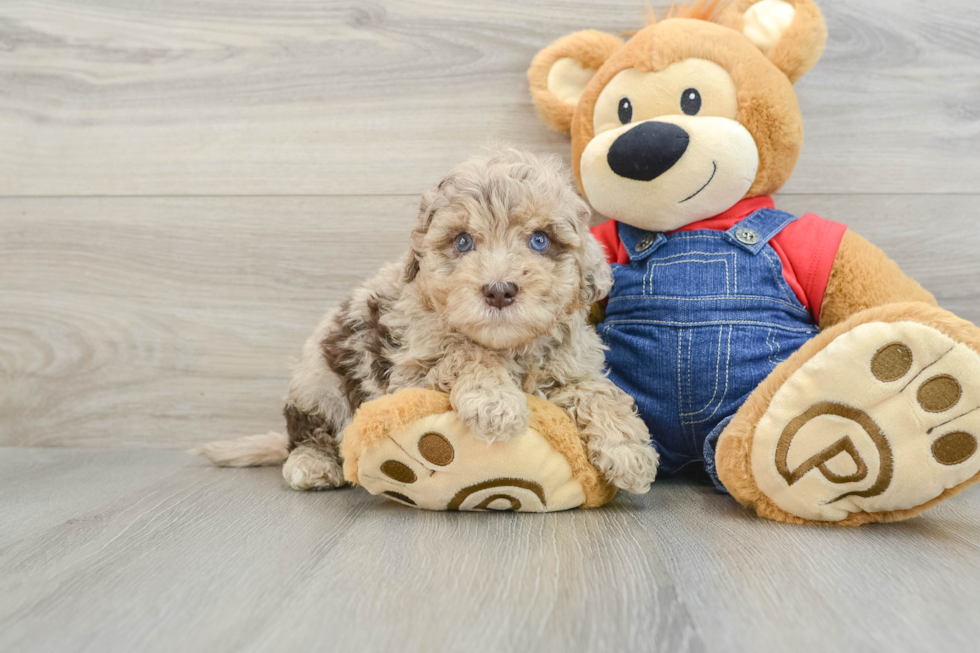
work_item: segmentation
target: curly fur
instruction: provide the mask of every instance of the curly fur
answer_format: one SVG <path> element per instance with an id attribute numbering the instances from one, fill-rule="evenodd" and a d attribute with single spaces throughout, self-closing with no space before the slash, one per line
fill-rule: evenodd
<path id="1" fill-rule="evenodd" d="M 588 309 L 611 289 L 611 273 L 601 248 L 588 229 L 592 211 L 574 192 L 568 174 L 556 158 L 541 158 L 513 149 L 495 149 L 458 166 L 434 188 L 424 194 L 409 251 L 402 260 L 385 265 L 376 277 L 353 291 L 340 307 L 328 314 L 307 341 L 290 382 L 285 412 L 290 452 L 283 471 L 288 484 L 297 489 L 333 487 L 343 483 L 337 442 L 361 403 L 404 388 L 420 387 L 449 392 L 451 405 L 477 436 L 492 442 L 526 430 L 530 418 L 524 392 L 552 400 L 575 420 L 595 465 L 612 484 L 631 492 L 645 492 L 655 477 L 657 458 L 646 427 L 636 413 L 632 400 L 605 378 L 603 349 L 597 333 L 587 322 Z M 500 310 L 489 306 L 482 295 L 485 284 L 514 282 L 519 290 L 514 304 Z M 546 231 L 552 244 L 545 253 L 529 249 L 528 238 L 536 231 Z M 463 232 L 473 235 L 475 250 L 461 255 L 454 248 L 454 239 Z M 201 449 L 218 464 L 236 464 L 212 455 L 218 445 L 226 452 L 230 443 L 214 443 Z"/>

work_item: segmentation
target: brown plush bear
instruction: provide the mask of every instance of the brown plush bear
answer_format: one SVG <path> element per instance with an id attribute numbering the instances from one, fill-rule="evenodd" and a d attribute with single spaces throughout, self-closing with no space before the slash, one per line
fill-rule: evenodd
<path id="1" fill-rule="evenodd" d="M 596 210 L 611 220 L 593 231 L 606 247 L 616 278 L 599 330 L 610 350 L 607 358 L 611 379 L 634 396 L 661 455 L 661 470 L 668 473 L 703 467 L 719 487 L 762 516 L 785 522 L 847 525 L 903 519 L 917 514 L 980 479 L 980 329 L 936 306 L 935 299 L 873 245 L 844 227 L 811 214 L 799 218 L 776 210 L 770 197 L 789 180 L 802 147 L 803 123 L 793 86 L 820 58 L 827 38 L 822 14 L 812 0 L 738 0 L 732 3 L 700 2 L 640 31 L 627 41 L 592 30 L 566 36 L 537 54 L 529 73 L 533 99 L 546 125 L 571 134 L 573 167 L 581 189 Z"/>

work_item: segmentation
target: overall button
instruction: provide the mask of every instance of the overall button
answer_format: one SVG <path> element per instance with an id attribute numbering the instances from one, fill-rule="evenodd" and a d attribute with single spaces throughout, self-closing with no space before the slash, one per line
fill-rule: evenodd
<path id="1" fill-rule="evenodd" d="M 637 253 L 643 252 L 649 249 L 653 244 L 655 240 L 655 236 L 651 234 L 647 234 L 640 239 L 637 243 L 635 249 Z"/>
<path id="2" fill-rule="evenodd" d="M 736 239 L 744 244 L 753 245 L 759 242 L 760 238 L 759 234 L 754 230 L 747 228 L 741 228 L 736 230 L 735 235 Z"/>

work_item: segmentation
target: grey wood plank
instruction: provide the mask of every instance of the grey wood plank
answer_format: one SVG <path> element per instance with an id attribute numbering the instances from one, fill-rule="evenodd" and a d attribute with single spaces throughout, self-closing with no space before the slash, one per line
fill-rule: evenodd
<path id="1" fill-rule="evenodd" d="M 710 488 L 660 480 L 646 497 L 621 496 L 603 510 L 543 515 L 422 513 L 375 498 L 360 490 L 297 494 L 284 487 L 276 469 L 220 470 L 175 451 L 0 449 L 0 649 L 12 651 L 269 651 L 310 649 L 376 651 L 739 651 L 751 652 L 851 650 L 927 651 L 970 650 L 980 631 L 975 615 L 980 603 L 980 490 L 975 488 L 910 522 L 857 529 L 792 527 L 758 520 Z"/>
<path id="2" fill-rule="evenodd" d="M 530 104 L 524 72 L 534 54 L 558 36 L 584 27 L 616 32 L 641 25 L 644 6 L 634 0 L 555 2 L 435 0 L 337 1 L 279 0 L 178 0 L 162 3 L 110 0 L 18 0 L 0 5 L 0 89 L 0 195 L 414 194 L 490 138 L 569 156 L 566 139 L 543 128 Z M 825 60 L 798 86 L 809 135 L 800 167 L 786 190 L 793 193 L 976 193 L 980 130 L 980 6 L 970 0 L 946 0 L 924 7 L 918 0 L 822 0 L 832 34 Z"/>
<path id="3" fill-rule="evenodd" d="M 980 520 L 980 490 L 974 488 L 921 517 L 907 522 L 850 529 L 795 527 L 748 518 L 742 508 L 708 488 L 695 488 L 670 482 L 654 489 L 657 512 L 638 517 L 637 529 L 658 528 L 658 551 L 667 561 L 680 592 L 709 650 L 800 651 L 934 651 L 975 649 L 980 623 L 973 616 L 980 605 Z"/>
<path id="4" fill-rule="evenodd" d="M 312 199 L 306 198 L 154 200 L 30 200 L 2 202 L 0 226 L 0 392 L 0 442 L 51 446 L 66 441 L 98 446 L 115 444 L 188 445 L 195 441 L 257 429 L 278 428 L 289 364 L 320 317 L 363 279 L 373 275 L 382 263 L 403 254 L 417 210 L 417 197 Z"/>
<path id="5" fill-rule="evenodd" d="M 0 397 L 0 443 L 7 445 L 187 447 L 201 441 L 281 428 L 280 410 L 290 362 L 321 316 L 386 261 L 401 255 L 418 208 L 416 197 L 267 198 L 0 199 Z M 845 223 L 880 245 L 951 310 L 980 324 L 980 259 L 980 233 L 972 223 L 978 196 L 814 196 L 780 196 L 778 206 L 799 213 L 812 211 Z"/>
<path id="6" fill-rule="evenodd" d="M 178 452 L 63 451 L 74 459 L 68 471 L 49 450 L 4 450 L 0 462 L 4 472 L 31 465 L 33 486 L 22 482 L 0 485 L 0 522 L 32 509 L 46 512 L 45 522 L 0 537 L 0 649 L 15 651 L 258 651 L 324 648 L 331 650 L 440 650 L 507 651 L 588 649 L 703 651 L 661 560 L 643 555 L 646 537 L 634 534 L 624 506 L 599 513 L 522 519 L 420 513 L 402 510 L 355 490 L 303 495 L 283 488 L 277 470 L 217 470 Z M 103 491 L 118 473 L 126 476 L 127 493 Z M 88 498 L 84 506 L 74 496 L 58 501 L 66 477 L 74 481 L 70 494 Z M 158 466 L 161 459 L 170 467 L 170 475 L 133 473 Z"/>

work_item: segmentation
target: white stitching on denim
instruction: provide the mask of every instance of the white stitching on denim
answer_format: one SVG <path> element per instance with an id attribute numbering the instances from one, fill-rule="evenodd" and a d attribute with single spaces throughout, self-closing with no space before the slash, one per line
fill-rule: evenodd
<path id="1" fill-rule="evenodd" d="M 684 257 L 692 255 L 700 255 L 721 258 L 727 258 L 735 253 L 728 251 L 724 252 L 718 251 L 713 252 L 707 251 L 692 250 L 689 251 L 662 257 L 652 258 L 649 260 L 656 261 L 666 261 L 672 259 Z"/>
<path id="2" fill-rule="evenodd" d="M 770 350 L 770 355 L 767 359 L 774 370 L 784 359 L 779 359 L 778 356 L 781 352 L 781 345 L 778 340 L 774 337 L 771 328 L 767 334 L 767 344 Z"/>
<path id="3" fill-rule="evenodd" d="M 772 269 L 774 276 L 774 284 L 781 290 L 788 301 L 792 302 L 795 297 L 797 304 L 802 305 L 790 288 L 779 268 L 783 267 L 781 260 L 778 268 L 777 268 L 768 251 L 763 250 L 759 253 L 762 254 Z M 790 294 L 791 292 L 793 296 L 791 298 Z"/>
<path id="4" fill-rule="evenodd" d="M 685 232 L 671 235 L 669 239 L 673 240 L 705 239 L 720 240 L 723 238 L 716 234 L 724 234 L 728 232 L 712 230 L 712 234 L 694 235 L 684 235 L 684 233 L 696 234 L 698 232 Z"/>
<path id="5" fill-rule="evenodd" d="M 727 254 L 724 258 L 717 258 L 714 260 L 698 260 L 694 259 L 677 261 L 668 263 L 656 263 L 657 259 L 649 259 L 647 270 L 644 280 L 643 292 L 647 293 L 647 282 L 650 281 L 650 287 L 652 292 L 652 272 L 654 268 L 665 267 L 676 265 L 693 263 L 708 264 L 713 264 L 721 262 L 725 265 L 726 281 L 726 293 L 730 294 L 730 281 Z"/>
<path id="6" fill-rule="evenodd" d="M 679 405 L 683 405 L 683 385 L 682 346 L 684 331 L 679 329 L 677 332 L 678 346 L 677 356 L 676 360 L 677 372 L 678 401 Z M 679 417 L 679 421 L 683 430 L 684 427 L 684 420 Z"/>
<path id="7" fill-rule="evenodd" d="M 737 296 L 738 294 L 738 264 L 739 256 L 735 255 L 733 258 L 733 265 L 734 273 L 733 271 L 734 281 L 734 295 Z"/>
<path id="8" fill-rule="evenodd" d="M 733 327 L 729 327 L 729 334 L 727 346 L 726 365 L 726 373 L 725 377 L 726 381 L 724 393 L 712 413 L 707 418 L 700 420 L 690 422 L 691 425 L 704 423 L 710 421 L 717 413 L 727 398 L 729 388 L 730 378 L 731 341 L 733 329 Z"/>
<path id="9" fill-rule="evenodd" d="M 653 292 L 652 277 L 653 268 L 658 267 L 662 267 L 684 263 L 715 263 L 720 261 L 725 263 L 726 275 L 726 293 L 728 289 L 728 256 L 734 256 L 734 253 L 722 252 L 713 252 L 691 251 L 658 258 L 650 258 L 647 262 L 647 267 L 643 282 L 643 293 Z M 673 259 L 692 256 L 693 255 L 698 255 L 710 257 L 716 260 L 703 260 L 693 259 L 670 262 L 671 263 L 657 263 Z M 646 290 L 649 283 L 650 291 Z"/>
<path id="10" fill-rule="evenodd" d="M 688 343 L 687 366 L 688 382 L 686 387 L 688 398 L 686 406 L 688 410 L 692 409 L 694 398 L 692 377 L 693 359 L 693 339 L 695 332 L 691 328 L 688 332 Z M 689 420 L 684 420 L 688 428 L 688 441 L 693 445 L 695 434 L 692 428 Z"/>
<path id="11" fill-rule="evenodd" d="M 770 351 L 770 354 L 767 360 L 772 364 L 773 355 L 775 354 L 771 341 L 772 329 L 767 329 L 766 344 Z"/>
<path id="12" fill-rule="evenodd" d="M 694 329 L 690 329 L 686 331 L 687 335 L 687 346 L 685 359 L 687 376 L 687 382 L 685 386 L 685 391 L 688 398 L 688 403 L 684 406 L 689 409 L 693 400 L 692 385 L 692 377 L 691 370 L 692 366 L 693 342 Z"/>
<path id="13" fill-rule="evenodd" d="M 781 345 L 778 339 L 773 338 L 773 343 L 776 349 L 775 355 L 773 358 L 774 368 L 786 359 L 784 358 L 780 358 L 781 352 Z"/>
<path id="14" fill-rule="evenodd" d="M 758 211 L 751 214 L 724 233 L 730 233 L 734 236 L 736 230 L 740 228 L 749 228 L 755 231 L 759 234 L 761 243 L 763 247 L 767 244 L 780 233 L 791 223 L 799 218 L 787 213 L 782 218 L 780 222 L 773 224 L 768 217 L 757 219 Z M 761 209 L 778 213 L 786 213 L 781 212 L 776 209 Z M 764 230 L 762 226 L 768 227 Z"/>
<path id="15" fill-rule="evenodd" d="M 689 411 L 693 406 L 694 397 L 692 380 L 693 340 L 695 333 L 691 328 L 688 332 L 688 344 L 686 362 L 688 378 L 688 382 L 686 388 L 687 398 L 686 407 Z M 695 435 L 694 429 L 691 428 L 691 424 L 689 420 L 684 420 L 687 426 L 687 434 L 689 443 L 693 444 Z M 683 419 L 683 417 L 678 418 Z"/>
<path id="16" fill-rule="evenodd" d="M 797 333 L 815 334 L 820 331 L 814 327 L 807 327 L 795 328 L 773 323 L 742 320 L 734 321 L 718 321 L 718 320 L 702 322 L 682 322 L 655 320 L 631 319 L 621 319 L 608 322 L 608 325 L 621 324 L 646 324 L 687 328 L 696 326 L 729 325 L 744 325 L 766 327 L 770 327 L 777 330 L 787 331 Z"/>
<path id="17" fill-rule="evenodd" d="M 690 297 L 659 295 L 622 295 L 608 299 L 608 303 L 612 303 L 625 300 L 641 300 L 656 299 L 678 301 L 703 301 L 707 300 L 720 301 L 759 301 L 779 304 L 803 315 L 809 316 L 811 314 L 806 309 L 780 300 L 762 296 L 749 295 L 737 296 L 704 296 Z"/>
<path id="18" fill-rule="evenodd" d="M 758 232 L 761 238 L 765 232 L 764 232 L 754 226 L 758 221 L 748 222 L 754 214 L 748 216 L 728 230 L 724 231 L 708 230 L 703 230 L 673 234 L 669 237 L 674 240 L 701 239 L 711 239 L 716 240 L 720 237 L 716 234 L 726 234 L 735 229 L 744 226 L 743 223 L 748 223 L 748 226 Z M 770 241 L 791 223 L 798 219 L 797 217 L 787 213 L 788 217 L 783 220 L 778 229 L 773 230 L 769 237 L 764 239 L 767 244 Z M 765 209 L 768 210 L 779 212 L 777 209 Z M 702 231 L 710 231 L 711 233 L 706 234 Z M 766 224 L 769 221 L 761 221 Z"/>
<path id="19" fill-rule="evenodd" d="M 720 360 L 721 342 L 724 331 L 724 326 L 719 326 L 719 332 L 716 356 L 716 363 L 715 384 L 712 396 L 700 410 L 680 414 L 684 416 L 690 416 L 702 414 L 711 407 L 717 395 L 719 380 L 718 374 L 720 370 Z M 690 374 L 690 366 L 688 366 L 689 387 L 691 385 Z"/>

